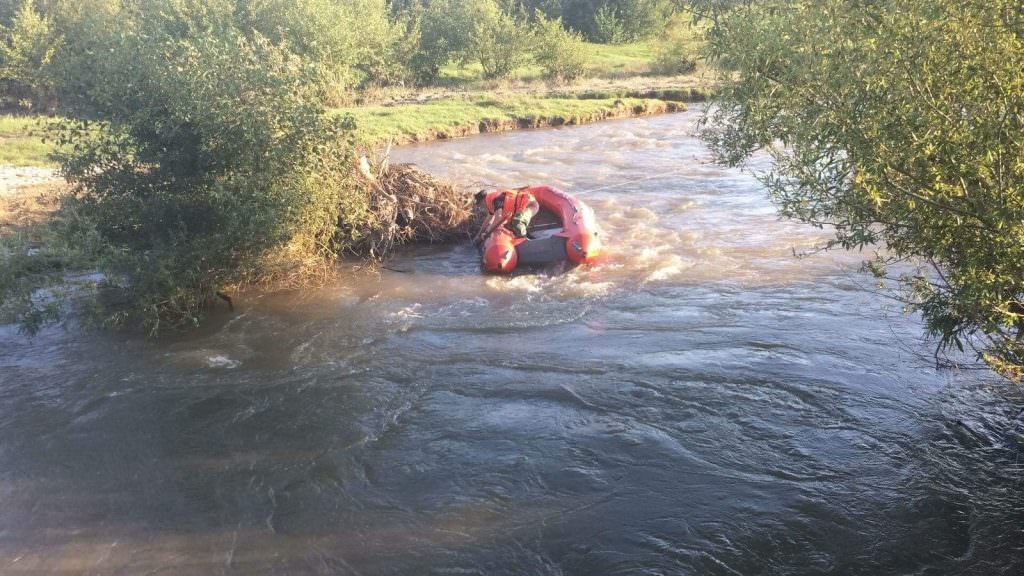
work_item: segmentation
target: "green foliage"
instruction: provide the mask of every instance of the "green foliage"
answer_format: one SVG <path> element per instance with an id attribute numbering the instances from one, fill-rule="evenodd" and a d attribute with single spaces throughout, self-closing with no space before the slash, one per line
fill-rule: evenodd
<path id="1" fill-rule="evenodd" d="M 356 86 L 401 84 L 408 79 L 411 61 L 419 41 L 418 23 L 408 13 L 392 16 L 386 0 L 263 0 L 265 1 L 239 4 L 239 27 L 244 30 L 253 30 L 268 38 L 274 43 L 323 68 L 328 88 L 334 92 L 327 94 L 328 99 L 339 99 L 339 95 Z"/>
<path id="2" fill-rule="evenodd" d="M 676 75 L 692 73 L 696 68 L 696 62 L 693 51 L 693 34 L 690 28 L 690 24 L 677 16 L 662 34 L 655 48 L 655 57 L 652 63 L 651 69 L 654 74 L 667 75 Z"/>
<path id="3" fill-rule="evenodd" d="M 468 58 L 470 40 L 474 27 L 474 3 L 461 0 L 432 0 L 424 8 L 415 10 L 411 16 L 418 19 L 419 31 L 419 42 L 418 47 L 410 62 L 410 66 L 417 82 L 421 84 L 429 84 L 437 80 L 442 67 L 452 60 L 462 60 Z"/>
<path id="4" fill-rule="evenodd" d="M 624 24 L 614 9 L 611 5 L 604 5 L 594 13 L 592 38 L 597 42 L 605 44 L 621 44 L 627 42 L 627 36 Z"/>
<path id="5" fill-rule="evenodd" d="M 536 24 L 534 58 L 544 71 L 545 78 L 566 81 L 577 79 L 585 74 L 588 56 L 582 35 L 577 32 L 568 31 L 563 27 L 561 19 L 548 19 L 544 17 L 543 13 L 538 11 L 535 16 Z"/>
<path id="6" fill-rule="evenodd" d="M 509 12 L 518 10 L 528 14 L 540 12 L 550 19 L 561 18 L 565 27 L 582 33 L 591 41 L 607 44 L 633 42 L 658 34 L 672 15 L 695 0 L 507 0 Z"/>
<path id="7" fill-rule="evenodd" d="M 532 35 L 528 27 L 518 22 L 516 18 L 501 9 L 494 0 L 473 0 L 473 25 L 469 38 L 466 56 L 480 63 L 483 69 L 483 78 L 488 79 L 503 78 L 528 61 L 531 47 Z"/>
<path id="8" fill-rule="evenodd" d="M 118 29 L 133 21 L 131 15 L 122 9 L 120 0 L 70 0 L 59 4 L 57 9 L 51 12 L 54 26 L 61 38 L 55 53 L 45 73 L 52 83 L 58 101 L 63 111 L 72 114 L 88 114 L 88 95 L 93 93 L 96 84 L 116 75 L 112 59 L 107 56 L 118 50 Z"/>
<path id="9" fill-rule="evenodd" d="M 592 24 L 587 28 L 590 39 L 600 43 L 615 44 L 634 42 L 660 33 L 677 8 L 669 2 L 662 0 L 606 0 L 592 13 Z"/>
<path id="10" fill-rule="evenodd" d="M 403 84 L 413 79 L 412 62 L 419 47 L 420 37 L 419 23 L 413 14 L 403 13 L 391 18 L 386 0 L 351 0 L 344 4 L 350 15 L 350 28 L 355 40 L 355 56 L 356 68 L 362 75 L 360 84 L 383 86 Z"/>
<path id="11" fill-rule="evenodd" d="M 705 137 L 723 160 L 735 165 L 759 149 L 769 149 L 775 166 L 766 183 L 783 214 L 835 230 L 835 245 L 853 249 L 879 245 L 887 250 L 875 268 L 908 258 L 921 266 L 899 277 L 911 301 L 942 348 L 974 346 L 994 366 L 1008 374 L 1019 373 L 1024 359 L 1024 64 L 1024 22 L 1017 2 L 1008 0 L 929 0 L 912 3 L 890 1 L 855 3 L 839 0 L 789 1 L 769 0 L 719 13 L 710 38 L 709 55 L 725 70 L 716 106 L 710 109 Z"/>
<path id="12" fill-rule="evenodd" d="M 75 186 L 75 194 L 64 202 L 64 208 L 80 214 L 104 247 L 99 265 L 106 278 L 100 308 L 107 323 L 142 320 L 152 334 L 165 327 L 196 324 L 206 303 L 224 286 L 255 281 L 281 271 L 271 266 L 332 255 L 346 246 L 337 242 L 338 226 L 365 218 L 366 200 L 348 181 L 351 148 L 343 120 L 325 115 L 319 103 L 319 70 L 256 33 L 239 31 L 220 6 L 206 3 L 207 11 L 174 12 L 179 2 L 168 2 L 162 12 L 140 11 L 132 26 L 119 26 L 101 41 L 109 48 L 104 65 L 79 72 L 87 77 L 71 83 L 90 89 L 77 100 L 79 110 L 101 121 L 66 120 L 53 129 L 56 140 L 67 147 L 60 155 L 63 173 Z"/>
<path id="13" fill-rule="evenodd" d="M 51 29 L 50 21 L 37 12 L 31 0 L 24 0 L 15 14 L 9 27 L 0 27 L 0 105 L 9 106 L 17 106 L 28 109 L 44 109 L 52 105 L 53 89 L 45 71 L 55 52 L 54 46 L 56 39 Z"/>
<path id="14" fill-rule="evenodd" d="M 369 85 L 379 86 L 405 83 L 411 78 L 410 66 L 419 42 L 419 28 L 415 15 L 407 14 L 392 17 L 386 0 L 264 0 L 249 2 L 234 0 L 134 0 L 128 3 L 117 0 L 78 0 L 58 3 L 50 12 L 61 41 L 47 71 L 50 79 L 74 111 L 79 94 L 91 92 L 90 78 L 106 76 L 108 65 L 104 54 L 119 47 L 105 44 L 117 38 L 121 29 L 142 21 L 162 21 L 164 34 L 183 40 L 199 35 L 230 29 L 237 31 L 251 41 L 264 38 L 276 47 L 301 58 L 306 64 L 320 69 L 317 78 L 322 99 L 326 102 L 346 100 L 353 90 Z M 82 69 L 96 70 L 96 74 L 81 74 Z"/>
<path id="15" fill-rule="evenodd" d="M 251 30 L 267 38 L 274 44 L 285 48 L 309 62 L 315 63 L 322 68 L 327 87 L 335 91 L 327 96 L 334 98 L 362 80 L 361 75 L 357 68 L 359 48 L 356 35 L 357 27 L 353 21 L 351 13 L 343 9 L 339 0 L 263 0 L 258 2 L 239 3 L 238 25 L 241 30 Z"/>

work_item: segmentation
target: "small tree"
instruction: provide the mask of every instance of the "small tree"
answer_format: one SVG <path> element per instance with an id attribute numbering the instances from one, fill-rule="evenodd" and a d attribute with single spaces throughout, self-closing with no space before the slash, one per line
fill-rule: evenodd
<path id="1" fill-rule="evenodd" d="M 593 19 L 593 38 L 596 42 L 604 44 L 620 44 L 627 41 L 625 26 L 613 7 L 610 5 L 605 5 L 594 12 Z"/>
<path id="2" fill-rule="evenodd" d="M 470 41 L 474 28 L 475 2 L 464 0 L 431 0 L 425 7 L 416 9 L 414 17 L 418 19 L 419 31 L 419 42 L 410 64 L 417 81 L 421 84 L 429 84 L 436 81 L 443 66 L 453 60 L 471 60 L 469 52 Z"/>
<path id="3" fill-rule="evenodd" d="M 592 9 L 589 37 L 596 42 L 611 44 L 617 44 L 636 41 L 659 34 L 674 13 L 678 10 L 678 6 L 670 0 L 601 0 L 596 10 Z"/>
<path id="4" fill-rule="evenodd" d="M 321 71 L 321 97 L 327 102 L 345 101 L 352 89 L 364 80 L 366 73 L 358 68 L 361 48 L 357 33 L 360 28 L 348 3 L 340 0 L 262 0 L 258 2 L 238 2 L 238 9 L 225 16 L 234 20 L 232 25 L 249 34 L 256 33 L 266 38 L 276 46 L 283 48 L 318 66 Z"/>
<path id="5" fill-rule="evenodd" d="M 120 26 L 104 39 L 106 60 L 100 67 L 79 71 L 90 78 L 73 84 L 89 88 L 76 102 L 79 112 L 100 122 L 68 121 L 56 128 L 55 138 L 67 145 L 61 159 L 62 171 L 76 188 L 63 207 L 83 217 L 102 246 L 100 266 L 105 275 L 102 294 L 116 294 L 117 299 L 101 298 L 104 321 L 142 320 L 150 331 L 197 322 L 206 303 L 222 288 L 271 276 L 286 266 L 329 257 L 346 246 L 336 235 L 340 222 L 358 222 L 366 217 L 367 199 L 347 182 L 351 145 L 341 120 L 325 115 L 318 96 L 318 69 L 260 36 L 234 28 L 225 14 L 203 16 L 207 25 L 193 27 L 183 38 L 181 20 L 170 14 L 145 11 L 133 25 Z"/>
<path id="6" fill-rule="evenodd" d="M 564 29 L 561 18 L 553 19 L 546 18 L 542 12 L 537 11 L 535 16 L 536 20 L 535 45 L 534 57 L 543 69 L 546 78 L 557 80 L 570 81 L 584 76 L 588 57 L 582 34 Z"/>
<path id="7" fill-rule="evenodd" d="M 35 10 L 32 0 L 25 0 L 15 14 L 10 27 L 0 27 L 0 101 L 7 106 L 17 106 L 28 109 L 46 108 L 52 104 L 53 96 L 52 84 L 46 74 L 46 68 L 49 64 L 55 51 L 56 38 L 51 28 L 50 22 Z"/>
<path id="8" fill-rule="evenodd" d="M 696 68 L 696 62 L 692 49 L 692 34 L 689 28 L 690 24 L 677 17 L 666 29 L 661 35 L 655 47 L 655 57 L 652 63 L 652 73 L 662 75 L 675 75 L 692 73 Z"/>
<path id="9" fill-rule="evenodd" d="M 931 0 L 907 3 L 890 0 L 857 4 L 838 0 L 765 0 L 718 13 L 710 38 L 710 55 L 723 70 L 723 83 L 708 114 L 705 137 L 725 163 L 736 164 L 763 148 L 774 158 L 774 170 L 764 181 L 783 214 L 834 231 L 832 246 L 860 249 L 875 246 L 886 248 L 868 268 L 886 277 L 888 265 L 900 263 L 894 280 L 905 289 L 906 302 L 921 313 L 928 333 L 937 338 L 940 349 L 975 347 L 981 357 L 1008 376 L 1024 378 L 1024 137 L 1024 25 L 1017 0 Z"/>
<path id="10" fill-rule="evenodd" d="M 612 0 L 619 8 L 618 14 L 623 23 L 626 41 L 631 42 L 658 35 L 663 32 L 678 8 L 671 0 Z"/>
<path id="11" fill-rule="evenodd" d="M 414 14 L 406 13 L 392 16 L 386 0 L 348 0 L 341 9 L 350 23 L 348 34 L 353 38 L 354 66 L 360 75 L 359 84 L 383 86 L 402 84 L 413 78 L 412 62 L 420 40 L 420 29 L 418 20 Z"/>
<path id="12" fill-rule="evenodd" d="M 528 28 L 511 15 L 500 8 L 494 0 L 477 0 L 474 5 L 474 16 L 473 27 L 470 35 L 467 56 L 479 62 L 483 69 L 483 78 L 488 79 L 503 78 L 528 61 L 532 36 Z"/>

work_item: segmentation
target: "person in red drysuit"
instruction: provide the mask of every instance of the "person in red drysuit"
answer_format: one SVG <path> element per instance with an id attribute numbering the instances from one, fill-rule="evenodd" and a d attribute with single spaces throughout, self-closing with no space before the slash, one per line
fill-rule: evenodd
<path id="1" fill-rule="evenodd" d="M 480 191 L 475 196 L 477 204 L 482 205 L 487 209 L 489 216 L 474 239 L 474 243 L 481 243 L 500 226 L 504 225 L 518 237 L 526 236 L 528 227 L 532 218 L 540 211 L 540 205 L 534 196 L 525 189 L 511 190 Z"/>

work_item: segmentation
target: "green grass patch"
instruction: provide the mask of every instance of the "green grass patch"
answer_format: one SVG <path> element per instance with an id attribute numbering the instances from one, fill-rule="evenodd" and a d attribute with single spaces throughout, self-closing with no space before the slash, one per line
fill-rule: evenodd
<path id="1" fill-rule="evenodd" d="M 42 137 L 45 123 L 49 121 L 45 116 L 0 115 L 0 165 L 49 167 L 55 166 L 55 162 L 49 157 L 55 147 L 50 143 L 44 143 Z"/>
<path id="2" fill-rule="evenodd" d="M 607 77 L 619 77 L 625 75 L 646 73 L 649 69 L 655 54 L 652 42 L 646 41 L 637 43 L 617 45 L 593 44 L 588 44 L 587 47 L 590 53 L 590 59 L 588 67 L 589 76 L 598 78 Z"/>
<path id="3" fill-rule="evenodd" d="M 593 78 L 614 78 L 648 73 L 656 52 L 651 41 L 645 41 L 631 44 L 612 45 L 585 43 L 584 47 L 588 54 L 587 72 L 583 76 Z M 451 62 L 441 68 L 437 84 L 441 86 L 468 86 L 482 81 L 482 68 L 479 63 L 462 64 Z M 543 71 L 540 66 L 532 63 L 515 70 L 506 80 L 530 82 L 543 79 Z"/>
<path id="4" fill-rule="evenodd" d="M 51 144 L 45 143 L 38 137 L 20 137 L 14 138 L 0 137 L 0 165 L 15 166 L 44 167 L 51 167 L 57 164 L 49 157 L 54 148 Z"/>
<path id="5" fill-rule="evenodd" d="M 594 99 L 521 97 L 484 97 L 472 99 L 447 99 L 427 103 L 396 106 L 372 106 L 338 109 L 338 113 L 349 114 L 355 119 L 358 137 L 362 142 L 374 143 L 393 138 L 400 140 L 430 139 L 434 134 L 449 137 L 459 136 L 483 122 L 531 122 L 541 119 L 561 119 L 559 123 L 576 124 L 588 121 L 596 116 L 619 107 L 649 106 L 654 101 L 639 99 L 620 99 L 616 98 Z"/>
<path id="6" fill-rule="evenodd" d="M 649 106 L 653 100 L 614 94 L 582 93 L 573 97 L 483 96 L 468 98 L 451 98 L 424 103 L 393 106 L 365 106 L 336 109 L 337 113 L 352 115 L 356 122 L 358 140 L 372 144 L 394 138 L 400 142 L 447 137 L 454 137 L 474 132 L 472 128 L 485 121 L 494 124 L 505 122 L 526 123 L 556 119 L 558 124 L 578 124 L 588 122 L 605 112 L 620 107 Z M 54 145 L 42 142 L 42 121 L 41 117 L 0 116 L 0 165 L 52 167 L 56 164 L 49 158 Z"/>

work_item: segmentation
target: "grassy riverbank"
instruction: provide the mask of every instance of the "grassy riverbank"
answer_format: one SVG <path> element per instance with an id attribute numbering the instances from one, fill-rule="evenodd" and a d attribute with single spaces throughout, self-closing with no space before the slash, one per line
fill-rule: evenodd
<path id="1" fill-rule="evenodd" d="M 684 110 L 685 104 L 657 99 L 629 98 L 545 98 L 516 96 L 504 98 L 458 98 L 398 106 L 367 106 L 338 110 L 355 118 L 358 137 L 362 142 L 372 144 L 390 140 L 400 144 L 458 137 L 479 133 L 531 128 L 586 124 L 608 119 L 641 116 Z"/>
<path id="2" fill-rule="evenodd" d="M 336 113 L 350 116 L 355 120 L 358 140 L 366 146 L 389 141 L 399 144 L 460 137 L 479 133 L 531 128 L 586 124 L 611 119 L 651 115 L 686 110 L 685 101 L 702 100 L 707 92 L 697 88 L 629 89 L 625 84 L 575 93 L 567 92 L 555 93 L 551 96 L 531 96 L 515 94 L 494 95 L 450 96 L 422 102 L 409 102 L 401 104 L 356 106 L 336 109 Z M 0 166 L 55 167 L 50 156 L 54 145 L 41 140 L 45 118 L 37 116 L 0 116 Z M 629 97 L 633 94 L 646 97 Z"/>
<path id="3" fill-rule="evenodd" d="M 712 73 L 701 63 L 690 73 L 679 75 L 655 75 L 658 42 L 648 41 L 609 45 L 585 42 L 583 48 L 587 56 L 586 72 L 581 77 L 569 83 L 553 83 L 544 78 L 543 69 L 534 62 L 515 69 L 508 77 L 497 80 L 484 80 L 480 63 L 453 61 L 442 67 L 433 85 L 413 88 L 396 87 L 363 89 L 351 94 L 351 105 L 335 108 L 336 113 L 352 115 L 356 123 L 358 139 L 366 146 L 389 141 L 400 144 L 458 137 L 484 132 L 592 123 L 602 120 L 672 112 L 685 109 L 685 103 L 705 100 L 714 88 Z M 43 116 L 0 115 L 0 166 L 31 167 L 56 167 L 52 158 L 53 144 L 43 141 Z M 703 41 L 697 28 L 686 28 L 683 42 L 691 53 L 697 53 Z"/>

